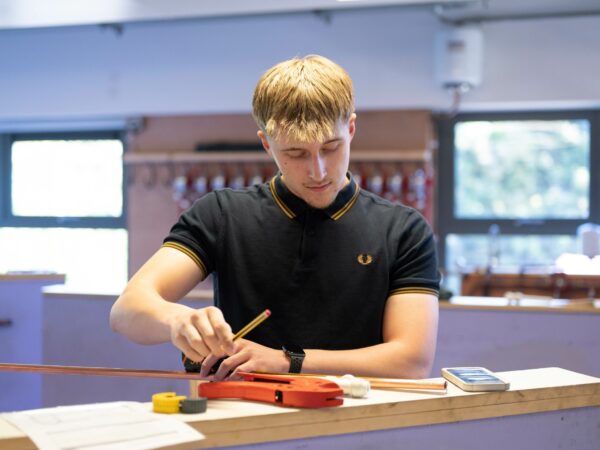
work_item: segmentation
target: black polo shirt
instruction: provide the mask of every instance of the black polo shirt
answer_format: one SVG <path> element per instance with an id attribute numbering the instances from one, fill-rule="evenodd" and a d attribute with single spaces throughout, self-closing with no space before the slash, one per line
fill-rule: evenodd
<path id="1" fill-rule="evenodd" d="M 438 295 L 439 279 L 433 235 L 427 223 L 419 213 L 408 207 L 393 204 L 369 192 L 360 189 L 351 176 L 349 184 L 340 192 L 332 205 L 325 209 L 314 209 L 288 190 L 278 175 L 267 183 L 239 190 L 225 189 L 212 192 L 197 201 L 183 214 L 162 245 L 175 248 L 190 256 L 206 273 L 214 276 L 215 303 L 236 332 L 266 308 L 272 310 L 272 316 L 248 335 L 248 339 L 273 348 L 292 343 L 306 348 L 349 349 L 374 345 L 382 342 L 382 324 L 386 298 L 395 293 L 424 293 Z"/>

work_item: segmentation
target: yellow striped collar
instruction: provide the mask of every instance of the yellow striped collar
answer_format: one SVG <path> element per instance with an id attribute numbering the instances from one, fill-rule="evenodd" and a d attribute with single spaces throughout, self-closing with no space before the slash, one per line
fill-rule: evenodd
<path id="1" fill-rule="evenodd" d="M 288 218 L 293 219 L 301 214 L 309 207 L 305 202 L 290 191 L 285 185 L 281 178 L 281 174 L 278 174 L 270 180 L 269 187 L 272 195 L 275 202 Z M 347 174 L 350 182 L 340 191 L 332 204 L 322 211 L 332 219 L 336 220 L 340 219 L 345 213 L 349 211 L 357 200 L 359 195 L 360 188 L 349 171 Z"/>

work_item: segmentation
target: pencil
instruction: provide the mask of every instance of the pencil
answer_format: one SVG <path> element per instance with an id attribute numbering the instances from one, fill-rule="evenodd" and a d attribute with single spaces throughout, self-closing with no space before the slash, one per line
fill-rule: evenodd
<path id="1" fill-rule="evenodd" d="M 246 335 L 255 328 L 267 319 L 271 314 L 270 310 L 266 309 L 254 319 L 235 334 L 233 338 L 233 341 L 240 339 Z"/>

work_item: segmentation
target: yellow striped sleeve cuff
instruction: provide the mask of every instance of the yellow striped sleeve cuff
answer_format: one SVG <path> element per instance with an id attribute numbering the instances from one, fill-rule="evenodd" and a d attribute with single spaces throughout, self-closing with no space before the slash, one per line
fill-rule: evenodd
<path id="1" fill-rule="evenodd" d="M 404 288 L 399 288 L 391 290 L 388 296 L 400 294 L 424 294 L 433 295 L 437 297 L 439 296 L 439 291 L 435 289 L 428 288 L 422 287 L 402 287 Z"/>
<path id="2" fill-rule="evenodd" d="M 202 261 L 197 254 L 187 247 L 179 243 L 170 241 L 165 243 L 160 247 L 166 247 L 175 249 L 180 251 L 188 256 L 200 267 L 203 272 L 204 277 L 205 276 L 209 275 L 205 265 Z"/>

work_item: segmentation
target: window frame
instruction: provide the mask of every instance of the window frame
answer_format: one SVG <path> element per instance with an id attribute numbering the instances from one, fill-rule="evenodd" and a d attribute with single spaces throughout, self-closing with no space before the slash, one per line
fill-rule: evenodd
<path id="1" fill-rule="evenodd" d="M 126 151 L 126 144 L 125 133 L 121 130 L 101 130 L 103 131 L 48 132 L 0 133 L 0 227 L 31 228 L 119 228 L 126 229 L 127 203 L 127 178 L 126 167 L 123 161 L 122 206 L 121 216 L 115 217 L 86 217 L 20 216 L 12 214 L 12 143 L 19 140 L 79 140 L 115 139 L 122 141 L 124 155 Z"/>
<path id="2" fill-rule="evenodd" d="M 438 246 L 440 266 L 446 268 L 446 239 L 449 234 L 467 235 L 472 234 L 486 235 L 491 225 L 498 224 L 503 235 L 575 235 L 578 226 L 586 222 L 600 223 L 600 110 L 562 110 L 560 111 L 512 111 L 494 112 L 462 113 L 450 118 L 437 118 L 437 128 L 439 143 L 437 158 L 438 177 L 436 225 L 439 242 Z M 573 120 L 579 119 L 590 120 L 590 154 L 589 217 L 578 219 L 470 219 L 457 218 L 454 214 L 455 204 L 455 165 L 454 130 L 457 123 L 470 121 Z"/>

